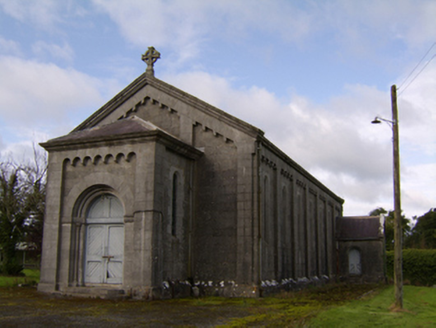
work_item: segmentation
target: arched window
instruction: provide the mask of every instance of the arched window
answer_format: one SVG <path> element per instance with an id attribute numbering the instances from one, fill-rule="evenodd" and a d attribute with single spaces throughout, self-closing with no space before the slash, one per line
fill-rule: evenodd
<path id="1" fill-rule="evenodd" d="M 177 209 L 178 197 L 179 197 L 178 192 L 178 177 L 177 172 L 173 174 L 172 185 L 172 202 L 171 207 L 172 205 L 171 214 L 171 234 L 176 237 L 177 229 L 177 213 L 178 207 Z"/>
<path id="2" fill-rule="evenodd" d="M 288 215 L 288 203 L 287 194 L 287 190 L 285 186 L 283 186 L 282 193 L 282 202 L 281 200 L 282 208 L 282 223 L 283 227 L 287 225 L 285 223 Z"/>
<path id="3" fill-rule="evenodd" d="M 361 254 L 359 250 L 355 248 L 354 248 L 349 251 L 348 257 L 349 263 L 349 274 L 352 275 L 361 275 Z"/>
<path id="4" fill-rule="evenodd" d="M 270 194 L 269 181 L 267 176 L 264 177 L 263 186 L 263 214 L 264 236 L 264 240 L 268 242 L 269 240 L 270 242 L 270 222 L 271 218 L 269 214 L 270 200 Z"/>
<path id="5" fill-rule="evenodd" d="M 282 272 L 285 277 L 292 277 L 291 258 L 291 253 L 288 248 L 292 242 L 291 238 L 291 225 L 289 221 L 290 216 L 289 211 L 288 194 L 286 186 L 283 186 L 282 190 L 281 209 L 281 218 L 279 227 L 280 243 L 282 258 L 282 263 L 283 267 Z"/>

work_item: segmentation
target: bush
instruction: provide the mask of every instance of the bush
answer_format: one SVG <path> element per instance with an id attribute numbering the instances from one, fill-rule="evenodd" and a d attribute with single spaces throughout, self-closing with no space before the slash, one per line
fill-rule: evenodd
<path id="1" fill-rule="evenodd" d="M 5 275 L 12 276 L 16 276 L 25 275 L 22 273 L 23 269 L 23 265 L 14 261 L 10 261 L 12 262 L 3 263 L 0 267 L 0 272 Z"/>
<path id="2" fill-rule="evenodd" d="M 403 278 L 406 282 L 408 280 L 412 285 L 425 286 L 431 286 L 436 284 L 436 249 L 405 249 L 403 252 Z M 394 250 L 386 252 L 387 270 L 387 275 L 392 278 L 393 276 Z"/>

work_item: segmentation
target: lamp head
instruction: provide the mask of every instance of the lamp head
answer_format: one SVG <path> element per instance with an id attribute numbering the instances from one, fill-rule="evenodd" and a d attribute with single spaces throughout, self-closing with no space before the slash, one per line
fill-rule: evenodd
<path id="1" fill-rule="evenodd" d="M 379 117 L 375 117 L 373 121 L 370 123 L 375 124 L 380 124 L 381 123 L 381 119 L 380 121 Z"/>

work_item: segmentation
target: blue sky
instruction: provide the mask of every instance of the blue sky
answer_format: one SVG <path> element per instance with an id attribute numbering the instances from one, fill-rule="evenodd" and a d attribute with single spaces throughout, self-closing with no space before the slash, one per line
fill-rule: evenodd
<path id="1" fill-rule="evenodd" d="M 392 210 L 392 133 L 388 125 L 370 125 L 371 120 L 377 115 L 391 119 L 390 85 L 400 85 L 426 53 L 430 51 L 408 82 L 428 63 L 426 67 L 406 89 L 407 82 L 399 89 L 402 207 L 408 217 L 423 214 L 436 205 L 436 58 L 436 0 L 377 0 L 357 1 L 345 0 L 307 1 L 275 0 L 208 1 L 200 0 L 167 1 L 101 0 L 0 0 L 0 159 L 12 158 L 21 161 L 31 154 L 32 145 L 67 133 L 146 70 L 140 56 L 152 45 L 162 54 L 155 66 L 156 77 L 176 86 L 264 130 L 269 139 L 345 200 L 344 215 L 363 215 L 380 206 Z"/>

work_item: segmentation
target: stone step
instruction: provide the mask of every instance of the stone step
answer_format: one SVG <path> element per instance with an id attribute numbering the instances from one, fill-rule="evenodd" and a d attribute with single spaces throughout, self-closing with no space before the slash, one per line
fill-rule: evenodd
<path id="1" fill-rule="evenodd" d="M 94 287 L 68 287 L 64 292 L 65 295 L 76 297 L 91 298 L 113 299 L 117 299 L 128 298 L 124 290 L 116 288 Z"/>

